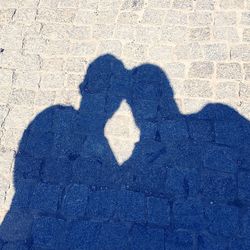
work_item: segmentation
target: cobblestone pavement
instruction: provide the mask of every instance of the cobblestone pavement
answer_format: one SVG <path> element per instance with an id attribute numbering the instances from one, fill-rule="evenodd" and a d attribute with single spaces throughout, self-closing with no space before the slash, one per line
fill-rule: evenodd
<path id="1" fill-rule="evenodd" d="M 0 250 L 53 249 L 200 249 L 250 249 L 250 112 L 250 0 L 30 0 L 0 0 L 0 222 Z M 120 105 L 126 99 L 127 106 Z M 110 122 L 115 116 L 115 122 Z"/>

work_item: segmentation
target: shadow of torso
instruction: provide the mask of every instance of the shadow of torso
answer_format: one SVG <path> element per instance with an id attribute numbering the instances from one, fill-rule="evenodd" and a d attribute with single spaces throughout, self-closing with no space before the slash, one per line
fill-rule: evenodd
<path id="1" fill-rule="evenodd" d="M 191 115 L 182 115 L 174 102 L 171 88 L 165 75 L 158 67 L 151 65 L 143 65 L 131 71 L 132 90 L 125 93 L 141 135 L 140 141 L 136 144 L 132 155 L 122 166 L 118 166 L 115 158 L 103 133 L 104 125 L 118 107 L 104 98 L 90 98 L 96 102 L 86 102 L 79 110 L 59 105 L 48 108 L 38 115 L 24 132 L 15 160 L 14 178 L 15 192 L 10 209 L 0 228 L 0 238 L 4 245 L 16 249 L 172 249 L 216 249 L 248 249 L 250 228 L 249 217 L 250 193 L 249 182 L 250 156 L 250 122 L 228 106 L 219 104 L 209 104 L 199 112 Z M 99 101 L 104 99 L 106 104 L 105 109 L 100 110 Z M 107 103 L 112 106 L 110 113 Z M 99 65 L 96 70 L 100 72 Z"/>

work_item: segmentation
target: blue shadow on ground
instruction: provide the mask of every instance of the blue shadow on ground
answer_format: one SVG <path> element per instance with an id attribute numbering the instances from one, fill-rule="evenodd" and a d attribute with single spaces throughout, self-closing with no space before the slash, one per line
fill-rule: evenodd
<path id="1" fill-rule="evenodd" d="M 67 106 L 56 105 L 48 108 L 39 114 L 24 131 L 15 160 L 14 176 L 15 194 L 11 207 L 0 227 L 0 249 L 22 250 L 31 249 L 98 249 L 102 250 L 157 249 L 177 250 L 192 249 L 250 249 L 250 123 L 233 109 L 223 104 L 208 104 L 200 112 L 190 115 L 181 114 L 173 98 L 173 92 L 165 73 L 156 65 L 146 64 L 127 70 L 121 61 L 108 54 L 99 57 L 90 64 L 80 89 L 83 97 L 79 111 Z M 104 125 L 117 109 L 124 98 L 132 109 L 135 121 L 141 133 L 140 141 L 136 144 L 132 155 L 122 166 L 118 165 L 114 156 L 104 135 Z"/>

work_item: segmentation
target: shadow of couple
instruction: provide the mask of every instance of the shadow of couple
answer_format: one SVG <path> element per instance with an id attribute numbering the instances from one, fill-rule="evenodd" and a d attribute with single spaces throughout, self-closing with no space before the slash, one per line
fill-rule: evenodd
<path id="1" fill-rule="evenodd" d="M 250 167 L 250 128 L 248 120 L 226 105 L 218 104 L 209 104 L 197 113 L 189 115 L 181 114 L 175 102 L 172 89 L 164 72 L 157 66 L 150 64 L 144 64 L 130 70 L 126 69 L 121 61 L 108 54 L 99 57 L 90 64 L 80 89 L 83 97 L 78 111 L 71 107 L 58 105 L 48 108 L 39 114 L 24 131 L 15 160 L 14 175 L 15 194 L 10 208 L 0 228 L 0 244 L 6 249 L 165 249 L 240 249 L 249 246 L 250 224 L 250 213 L 246 212 L 250 203 L 249 173 Z M 140 140 L 136 143 L 131 157 L 120 166 L 115 157 L 104 134 L 104 126 L 117 110 L 124 99 L 130 105 L 136 125 L 140 131 Z M 242 227 L 242 220 L 247 221 L 249 227 Z"/>

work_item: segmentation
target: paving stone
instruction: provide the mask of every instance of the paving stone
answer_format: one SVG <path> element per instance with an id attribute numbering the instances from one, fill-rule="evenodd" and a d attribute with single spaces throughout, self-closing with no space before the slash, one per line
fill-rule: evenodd
<path id="1" fill-rule="evenodd" d="M 140 248 L 152 250 L 153 249 L 164 249 L 164 230 L 162 229 L 156 228 L 144 227 L 139 225 L 135 225 L 132 229 L 130 233 L 131 244 L 131 248 Z"/>
<path id="2" fill-rule="evenodd" d="M 88 189 L 86 186 L 80 185 L 76 185 L 75 183 L 75 185 L 67 187 L 64 198 L 63 197 L 62 211 L 63 215 L 70 218 L 76 216 L 84 216 L 86 211 L 87 202 L 89 194 Z"/>
<path id="3" fill-rule="evenodd" d="M 100 231 L 102 225 L 100 224 L 101 223 L 85 221 L 77 220 L 73 222 L 68 226 L 66 240 L 67 238 L 66 246 L 72 249 L 95 249 Z"/>
<path id="4" fill-rule="evenodd" d="M 177 230 L 173 232 L 168 234 L 167 235 L 165 243 L 166 248 L 171 250 L 178 249 L 184 250 L 188 249 L 192 249 L 194 244 L 193 236 L 190 232 L 182 230 Z"/>
<path id="5" fill-rule="evenodd" d="M 247 186 L 247 182 L 248 182 L 250 177 L 248 173 L 246 172 L 240 172 L 238 178 L 239 191 L 239 195 L 240 199 L 249 201 L 250 199 L 250 192 L 248 184 Z"/>
<path id="6" fill-rule="evenodd" d="M 210 220 L 209 231 L 212 233 L 219 236 L 221 235 L 227 237 L 237 234 L 238 230 L 238 217 L 239 213 L 238 208 L 224 205 L 222 206 L 214 205 L 213 205 L 206 207 L 205 215 L 209 217 L 208 218 L 209 222 Z"/>
<path id="7" fill-rule="evenodd" d="M 210 169 L 216 170 L 221 172 L 236 173 L 238 169 L 238 162 L 240 157 L 235 151 L 231 150 L 226 147 L 213 147 L 209 149 L 208 149 L 204 157 L 204 167 Z"/>
<path id="8" fill-rule="evenodd" d="M 197 141 L 212 141 L 214 137 L 214 133 L 212 124 L 208 121 L 204 120 L 190 120 L 189 122 L 188 120 L 189 133 L 192 139 L 196 140 Z"/>
<path id="9" fill-rule="evenodd" d="M 198 236 L 198 248 L 203 250 L 214 249 L 218 250 L 222 249 L 226 249 L 228 246 L 228 240 L 224 238 L 219 236 L 215 236 L 208 233 L 203 233 L 199 235 Z"/>
<path id="10" fill-rule="evenodd" d="M 221 63 L 217 65 L 217 77 L 220 79 L 241 79 L 242 77 L 241 68 L 240 64 L 236 63 Z"/>
<path id="11" fill-rule="evenodd" d="M 1 239 L 7 242 L 10 241 L 24 241 L 30 238 L 31 234 L 31 230 L 33 218 L 28 213 L 19 211 L 14 212 L 10 211 L 9 212 L 5 217 L 3 222 L 1 223 L 0 234 L 0 239 Z"/>
<path id="12" fill-rule="evenodd" d="M 93 192 L 89 195 L 89 199 L 87 207 L 86 216 L 92 218 L 100 218 L 109 219 L 113 217 L 116 211 L 117 207 L 119 194 L 117 191 L 111 190 L 101 190 L 99 191 Z"/>
<path id="13" fill-rule="evenodd" d="M 25 245 L 21 243 L 8 243 L 4 245 L 2 249 L 5 250 L 28 250 L 28 246 Z"/>
<path id="14" fill-rule="evenodd" d="M 148 222 L 151 223 L 164 226 L 169 225 L 170 221 L 170 208 L 169 204 L 167 200 L 156 198 L 150 197 L 147 199 L 148 213 Z"/>
<path id="15" fill-rule="evenodd" d="M 208 200 L 215 201 L 233 201 L 236 197 L 236 181 L 234 175 L 226 174 L 219 174 L 218 172 L 214 172 L 204 171 L 204 172 L 201 177 L 201 193 L 204 198 Z"/>
<path id="16" fill-rule="evenodd" d="M 166 170 L 168 171 L 167 172 L 165 192 L 171 197 L 182 197 L 195 196 L 195 194 L 199 191 L 199 187 L 198 174 L 196 170 L 187 170 L 174 168 L 170 168 Z"/>
<path id="17" fill-rule="evenodd" d="M 173 211 L 175 224 L 176 229 L 186 229 L 198 231 L 203 229 L 207 225 L 206 220 L 204 216 L 204 207 L 200 200 L 193 199 L 190 199 L 186 200 L 178 200 L 174 203 L 173 207 Z"/>
<path id="18" fill-rule="evenodd" d="M 226 44 L 209 44 L 204 46 L 204 51 L 206 60 L 219 61 L 227 59 L 229 56 L 229 52 L 227 47 Z"/>
<path id="19" fill-rule="evenodd" d="M 50 213 L 55 213 L 57 209 L 57 205 L 60 197 L 61 191 L 60 187 L 55 185 L 51 185 L 43 183 L 37 185 L 34 189 L 31 199 L 30 204 L 30 208 L 34 210 L 39 212 Z"/>
<path id="20" fill-rule="evenodd" d="M 120 219 L 124 219 L 128 221 L 145 222 L 146 206 L 146 200 L 143 194 L 129 191 L 121 191 L 119 194 L 118 198 L 118 202 L 117 215 Z"/>
<path id="21" fill-rule="evenodd" d="M 212 63 L 208 62 L 192 62 L 189 69 L 189 76 L 195 78 L 211 78 L 214 71 L 214 65 Z"/>
<path id="22" fill-rule="evenodd" d="M 38 247 L 45 248 L 60 249 L 65 246 L 66 242 L 65 241 L 65 236 L 66 226 L 64 221 L 60 219 L 53 218 L 47 217 L 40 217 L 36 219 L 35 218 L 34 223 L 32 229 L 34 242 L 34 246 L 40 248 Z"/>
<path id="23" fill-rule="evenodd" d="M 128 240 L 129 228 L 125 225 L 121 224 L 109 223 L 104 223 L 101 228 L 100 231 L 98 238 L 95 245 L 96 245 L 96 249 L 105 249 L 105 250 L 117 248 L 120 249 L 128 249 L 129 242 Z"/>

